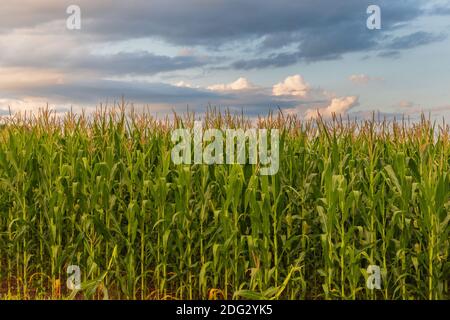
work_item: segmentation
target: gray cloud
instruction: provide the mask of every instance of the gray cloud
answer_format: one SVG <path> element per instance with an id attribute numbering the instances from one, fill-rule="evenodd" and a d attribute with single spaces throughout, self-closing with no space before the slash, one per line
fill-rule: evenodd
<path id="1" fill-rule="evenodd" d="M 74 43 L 67 43 L 62 46 L 64 49 L 56 46 L 42 47 L 40 51 L 33 55 L 28 53 L 36 39 L 31 39 L 25 47 L 23 44 L 16 45 L 12 44 L 13 49 L 7 49 L 11 52 L 0 51 L 0 66 L 7 67 L 26 67 L 46 69 L 58 69 L 72 72 L 83 71 L 88 71 L 95 72 L 103 76 L 118 75 L 152 75 L 164 72 L 179 70 L 184 70 L 204 66 L 213 61 L 211 58 L 194 56 L 171 56 L 158 55 L 145 51 L 121 52 L 114 54 L 99 54 L 93 53 Z"/>
<path id="2" fill-rule="evenodd" d="M 377 56 L 382 58 L 386 58 L 397 59 L 401 56 L 400 51 L 393 50 L 389 50 L 387 51 L 381 51 Z"/>
<path id="3" fill-rule="evenodd" d="M 266 58 L 260 58 L 244 60 L 239 60 L 232 63 L 232 67 L 236 69 L 241 69 L 245 70 L 266 68 L 271 67 L 283 67 L 291 65 L 296 63 L 299 59 L 300 54 L 296 53 L 281 53 L 279 54 L 273 54 Z"/>
<path id="4" fill-rule="evenodd" d="M 370 31 L 366 29 L 357 34 L 352 33 L 353 27 L 348 30 L 332 30 L 321 37 L 316 37 L 313 35 L 306 35 L 299 47 L 297 52 L 291 52 L 272 54 L 267 57 L 250 59 L 244 59 L 233 62 L 230 66 L 235 69 L 242 69 L 247 70 L 274 67 L 283 67 L 295 64 L 301 61 L 308 62 L 339 59 L 343 54 L 353 52 L 358 52 L 366 50 L 381 50 L 377 55 L 386 58 L 399 58 L 401 50 L 411 49 L 417 47 L 445 40 L 447 35 L 419 31 L 405 36 L 395 37 L 384 37 L 384 41 L 390 41 L 386 44 L 378 41 L 374 38 L 370 36 Z"/>
<path id="5" fill-rule="evenodd" d="M 378 55 L 385 58 L 398 58 L 401 50 L 405 50 L 445 40 L 448 36 L 442 33 L 438 34 L 420 31 L 404 36 L 394 37 L 388 34 L 381 33 L 374 35 L 374 32 L 358 24 L 347 24 L 338 28 L 331 26 L 324 28 L 319 36 L 313 33 L 305 33 L 298 37 L 300 43 L 296 52 L 290 52 L 271 54 L 266 57 L 259 58 L 237 60 L 231 64 L 231 68 L 244 70 L 275 67 L 283 67 L 295 64 L 301 61 L 308 62 L 339 59 L 343 54 L 352 52 L 375 51 L 380 51 Z M 277 41 L 269 37 L 269 44 L 263 43 L 266 47 L 271 46 Z M 280 39 L 281 42 L 290 37 L 286 36 Z"/>
<path id="6" fill-rule="evenodd" d="M 436 34 L 425 32 L 420 31 L 405 36 L 397 37 L 392 39 L 391 43 L 387 45 L 387 48 L 391 50 L 398 50 L 409 49 L 420 46 L 429 44 L 434 42 L 441 41 L 446 39 L 446 35 L 442 34 Z"/>
<path id="7" fill-rule="evenodd" d="M 298 43 L 300 57 L 310 60 L 318 60 L 336 58 L 345 53 L 373 48 L 380 36 L 377 32 L 368 33 L 366 27 L 366 7 L 374 2 L 370 0 L 347 0 L 337 2 L 333 0 L 307 0 L 301 1 L 283 0 L 271 1 L 249 0 L 244 1 L 230 0 L 205 1 L 201 0 L 176 1 L 158 0 L 133 0 L 126 2 L 116 0 L 101 2 L 79 0 L 78 4 L 82 9 L 83 25 L 81 33 L 95 37 L 101 41 L 117 40 L 135 38 L 156 37 L 173 44 L 182 46 L 203 45 L 209 47 L 217 47 L 235 40 L 261 39 L 263 49 L 281 48 L 286 45 Z M 0 30 L 22 27 L 30 27 L 47 21 L 60 21 L 63 27 L 65 16 L 65 9 L 72 1 L 59 1 L 41 0 L 38 5 L 29 0 L 9 1 L 14 2 L 3 8 L 0 17 Z M 421 1 L 415 0 L 380 0 L 376 1 L 382 8 L 383 28 L 384 32 L 394 29 L 398 24 L 410 21 L 422 14 Z"/>
<path id="8" fill-rule="evenodd" d="M 274 45 L 273 38 L 284 38 L 284 43 L 290 43 L 296 38 L 294 34 L 302 34 L 303 42 L 325 36 L 330 39 L 341 31 L 349 31 L 360 40 L 362 34 L 366 33 L 366 7 L 374 2 L 370 0 L 349 0 L 336 2 L 332 0 L 314 0 L 296 1 L 288 0 L 266 1 L 253 0 L 239 1 L 235 0 L 205 1 L 201 0 L 177 1 L 176 5 L 170 0 L 144 1 L 133 1 L 133 6 L 123 3 L 118 3 L 111 9 L 106 9 L 101 12 L 89 12 L 87 17 L 91 19 L 86 23 L 87 32 L 108 37 L 140 37 L 155 36 L 178 45 L 220 45 L 228 41 L 253 37 L 265 37 L 266 45 Z M 383 21 L 383 29 L 389 30 L 399 23 L 410 21 L 422 13 L 421 2 L 417 0 L 380 0 L 376 3 L 382 7 Z M 278 45 L 282 47 L 283 41 L 278 40 Z"/>
<path id="9" fill-rule="evenodd" d="M 428 12 L 431 15 L 450 15 L 450 1 L 446 0 L 447 3 L 446 4 L 442 3 L 436 5 L 432 5 Z"/>
<path id="10" fill-rule="evenodd" d="M 101 103 L 118 101 L 123 97 L 128 101 L 141 105 L 160 106 L 165 106 L 166 112 L 170 112 L 171 108 L 178 110 L 184 110 L 188 104 L 191 111 L 204 112 L 206 107 L 211 105 L 220 108 L 235 111 L 243 111 L 249 115 L 266 114 L 268 110 L 287 109 L 295 107 L 306 110 L 313 105 L 325 105 L 329 102 L 327 98 L 319 96 L 301 100 L 296 97 L 279 97 L 273 96 L 271 90 L 261 88 L 257 89 L 232 92 L 220 92 L 197 88 L 180 87 L 162 83 L 154 83 L 139 81 L 98 80 L 88 79 L 77 79 L 77 80 L 47 85 L 36 82 L 23 85 L 19 87 L 10 88 L 1 95 L 6 99 L 20 101 L 24 92 L 40 101 L 43 105 L 34 107 L 41 107 L 47 102 L 61 110 L 69 108 L 72 104 L 85 107 L 94 107 Z M 0 103 L 0 110 L 8 110 L 7 105 Z"/>
<path id="11" fill-rule="evenodd" d="M 79 80 L 56 84 L 42 86 L 38 83 L 24 87 L 9 90 L 9 96 L 15 98 L 25 91 L 29 95 L 37 97 L 42 97 L 57 101 L 62 101 L 66 100 L 78 103 L 93 104 L 110 99 L 116 99 L 124 96 L 133 101 L 145 103 L 169 103 L 167 104 L 185 103 L 188 101 L 194 101 L 224 98 L 226 95 L 214 93 L 210 91 L 179 87 L 161 83 L 153 83 L 136 81 L 92 80 Z"/>
<path id="12" fill-rule="evenodd" d="M 71 62 L 71 68 L 80 69 L 94 70 L 106 75 L 115 75 L 119 74 L 126 75 L 151 75 L 163 72 L 188 69 L 203 66 L 208 63 L 208 59 L 191 56 L 180 56 L 172 57 L 157 55 L 147 52 L 121 52 L 121 53 L 110 55 L 89 55 L 81 56 Z"/>
<path id="13" fill-rule="evenodd" d="M 307 62 L 338 59 L 346 53 L 376 50 L 385 50 L 380 54 L 387 58 L 394 52 L 442 40 L 442 35 L 419 32 L 403 37 L 393 37 L 390 32 L 426 13 L 420 0 L 379 0 L 375 3 L 371 0 L 347 0 L 337 2 L 333 0 L 308 0 L 300 1 L 284 0 L 270 1 L 248 0 L 219 0 L 215 1 L 193 0 L 133 0 L 126 2 L 115 0 L 98 2 L 80 0 L 76 3 L 82 8 L 82 30 L 75 34 L 65 30 L 66 7 L 74 2 L 70 0 L 57 1 L 41 0 L 38 4 L 31 0 L 7 0 L 8 4 L 0 12 L 0 32 L 39 26 L 49 32 L 53 29 L 69 42 L 67 49 L 48 53 L 45 47 L 35 55 L 30 55 L 28 50 L 21 52 L 20 48 L 7 60 L 0 52 L 1 63 L 18 66 L 41 66 L 49 68 L 86 69 L 110 76 L 123 74 L 150 75 L 164 72 L 189 69 L 209 65 L 213 70 L 222 67 L 215 61 L 192 56 L 174 57 L 164 56 L 145 51 L 121 53 L 103 56 L 87 53 L 85 47 L 89 44 L 141 38 L 158 38 L 168 43 L 180 46 L 201 46 L 218 49 L 232 43 L 259 40 L 260 45 L 247 52 L 248 57 L 230 62 L 230 57 L 222 59 L 221 63 L 229 68 L 246 70 L 273 67 L 285 67 L 302 61 Z M 382 9 L 382 31 L 371 31 L 366 28 L 366 7 L 371 4 L 378 4 Z M 279 51 L 289 46 L 289 50 Z"/>

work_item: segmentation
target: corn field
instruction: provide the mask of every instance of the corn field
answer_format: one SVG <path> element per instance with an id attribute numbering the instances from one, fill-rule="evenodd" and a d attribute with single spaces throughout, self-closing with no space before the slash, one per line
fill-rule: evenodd
<path id="1" fill-rule="evenodd" d="M 417 123 L 378 121 L 351 121 L 339 119 L 302 121 L 291 115 L 273 114 L 251 121 L 243 116 L 212 110 L 202 117 L 205 128 L 243 128 L 254 127 L 280 130 L 280 154 L 279 173 L 271 176 L 258 175 L 258 165 L 174 165 L 171 159 L 171 131 L 175 128 L 189 128 L 197 116 L 191 113 L 159 119 L 148 114 L 128 111 L 122 108 L 100 109 L 93 115 L 69 113 L 60 117 L 46 109 L 34 116 L 19 115 L 4 118 L 0 131 L 0 299 L 378 299 L 450 299 L 450 142 L 448 125 L 430 122 L 424 117 Z M 70 291 L 66 285 L 68 265 L 78 265 L 81 271 L 82 290 Z M 366 287 L 368 265 L 380 266 L 382 288 L 373 290 Z"/>

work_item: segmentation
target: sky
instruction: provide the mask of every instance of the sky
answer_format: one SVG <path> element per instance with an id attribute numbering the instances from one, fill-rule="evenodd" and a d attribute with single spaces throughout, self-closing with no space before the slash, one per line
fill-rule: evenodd
<path id="1" fill-rule="evenodd" d="M 153 113 L 160 115 L 188 110 L 202 113 L 209 106 L 245 113 L 251 116 L 264 115 L 271 110 L 279 110 L 305 118 L 315 118 L 318 112 L 327 118 L 334 114 L 367 118 L 374 110 L 387 117 L 417 117 L 422 111 L 435 117 L 450 119 L 450 0 L 417 1 L 413 0 L 245 0 L 112 0 L 106 1 L 76 0 L 3 0 L 0 12 L 0 115 L 37 110 L 47 105 L 59 113 L 71 110 L 93 110 L 101 104 L 112 105 L 122 97 L 136 108 L 145 107 Z M 371 5 L 379 5 L 381 29 L 369 29 L 367 8 Z M 66 11 L 73 4 L 80 9 L 80 28 L 73 28 L 74 11 Z"/>

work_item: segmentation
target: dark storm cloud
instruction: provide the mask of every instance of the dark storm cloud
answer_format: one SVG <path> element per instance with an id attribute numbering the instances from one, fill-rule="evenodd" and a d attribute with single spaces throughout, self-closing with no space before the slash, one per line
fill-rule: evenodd
<path id="1" fill-rule="evenodd" d="M 350 27 L 346 30 L 331 29 L 320 37 L 317 37 L 312 34 L 305 34 L 298 47 L 298 51 L 274 54 L 270 54 L 268 57 L 237 60 L 231 64 L 231 68 L 244 70 L 277 67 L 283 67 L 295 64 L 300 61 L 309 62 L 339 59 L 343 54 L 353 52 L 361 52 L 365 50 L 383 50 L 377 55 L 386 58 L 396 58 L 400 55 L 400 51 L 417 47 L 445 40 L 447 35 L 419 31 L 405 36 L 391 38 L 388 36 L 382 38 L 372 37 L 370 30 L 356 26 Z M 360 28 L 360 32 L 351 32 Z"/>
<path id="2" fill-rule="evenodd" d="M 273 54 L 263 57 L 237 60 L 231 64 L 231 68 L 244 70 L 277 67 L 285 67 L 302 61 L 309 62 L 338 59 L 344 54 L 354 52 L 375 51 L 382 50 L 379 56 L 396 58 L 400 55 L 400 51 L 444 40 L 446 35 L 420 31 L 406 36 L 396 37 L 391 36 L 390 32 L 396 30 L 405 23 L 423 13 L 417 1 L 400 1 L 388 3 L 380 4 L 382 8 L 382 30 L 378 31 L 367 30 L 364 20 L 356 15 L 347 20 L 337 20 L 332 23 L 324 24 L 314 29 L 307 29 L 300 33 L 290 34 L 283 33 L 279 39 L 274 34 L 265 38 L 262 44 L 262 48 L 273 48 L 277 45 L 282 47 L 294 41 L 298 43 L 298 50 Z M 362 8 L 359 7 L 361 13 Z"/>
<path id="3" fill-rule="evenodd" d="M 237 40 L 249 37 L 285 38 L 285 42 L 289 43 L 293 40 L 292 35 L 296 33 L 305 34 L 306 38 L 328 36 L 353 28 L 352 34 L 360 38 L 358 33 L 365 30 L 367 16 L 366 11 L 367 6 L 375 3 L 382 7 L 384 29 L 390 29 L 396 24 L 409 21 L 420 15 L 423 10 L 419 7 L 423 4 L 418 0 L 399 0 L 395 1 L 385 0 L 374 1 L 366 0 L 347 0 L 343 1 L 325 0 L 305 0 L 301 1 L 283 0 L 271 1 L 249 0 L 244 1 L 230 0 L 209 1 L 201 0 L 177 1 L 159 0 L 157 1 L 134 1 L 130 4 L 126 3 L 118 3 L 110 8 L 106 8 L 101 12 L 87 12 L 87 32 L 108 37 L 137 37 L 156 36 L 178 45 L 214 45 L 218 46 L 230 40 Z"/>
<path id="4" fill-rule="evenodd" d="M 301 46 L 301 55 L 311 60 L 320 60 L 338 56 L 343 53 L 372 48 L 376 42 L 377 34 L 372 33 L 367 40 L 366 19 L 366 7 L 371 4 L 381 5 L 384 31 L 389 31 L 397 25 L 410 21 L 423 13 L 421 6 L 424 2 L 417 0 L 346 0 L 342 1 L 328 0 L 283 0 L 271 1 L 249 0 L 217 0 L 213 1 L 197 0 L 142 0 L 120 1 L 116 0 L 99 2 L 80 0 L 76 3 L 81 7 L 83 20 L 82 32 L 106 41 L 144 37 L 156 37 L 173 44 L 185 46 L 200 45 L 211 47 L 218 47 L 231 41 L 260 38 L 263 42 L 262 48 L 280 48 L 286 45 L 298 42 Z M 47 21 L 66 19 L 65 8 L 74 1 L 56 1 L 44 0 L 39 2 L 39 6 L 28 0 L 14 1 L 6 0 L 12 3 L 0 12 L 0 29 L 32 26 Z M 317 42 L 328 42 L 323 48 Z M 30 3 L 23 6 L 23 2 Z"/>
<path id="5" fill-rule="evenodd" d="M 339 28 L 332 26 L 321 28 L 322 34 L 318 36 L 312 32 L 310 33 L 305 33 L 300 36 L 300 42 L 295 52 L 290 52 L 271 54 L 266 57 L 260 57 L 252 59 L 244 59 L 233 62 L 232 67 L 236 69 L 253 69 L 273 67 L 283 67 L 295 64 L 300 61 L 310 62 L 322 60 L 329 60 L 338 59 L 345 53 L 355 52 L 374 49 L 378 45 L 377 36 L 373 36 L 372 31 L 368 30 L 365 25 L 355 24 L 353 25 L 347 24 Z"/>

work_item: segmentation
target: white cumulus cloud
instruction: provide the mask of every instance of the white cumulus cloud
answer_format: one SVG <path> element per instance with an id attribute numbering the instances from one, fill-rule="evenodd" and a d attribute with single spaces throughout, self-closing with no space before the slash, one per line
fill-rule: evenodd
<path id="1" fill-rule="evenodd" d="M 292 75 L 294 76 L 287 77 L 284 81 L 273 86 L 272 94 L 275 96 L 294 96 L 305 97 L 310 90 L 310 88 L 301 75 Z"/>
<path id="2" fill-rule="evenodd" d="M 324 108 L 310 109 L 306 110 L 305 115 L 304 115 L 306 119 L 310 119 L 317 118 L 319 113 L 323 118 L 331 118 L 333 114 L 340 115 L 344 114 L 352 108 L 358 104 L 358 96 L 347 96 L 349 97 L 336 98 L 332 99 L 330 104 Z"/>
<path id="3" fill-rule="evenodd" d="M 233 82 L 228 84 L 217 84 L 206 87 L 210 90 L 215 91 L 237 91 L 253 89 L 256 87 L 244 77 L 240 77 L 240 78 Z"/>

